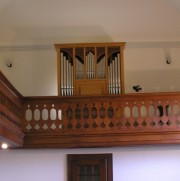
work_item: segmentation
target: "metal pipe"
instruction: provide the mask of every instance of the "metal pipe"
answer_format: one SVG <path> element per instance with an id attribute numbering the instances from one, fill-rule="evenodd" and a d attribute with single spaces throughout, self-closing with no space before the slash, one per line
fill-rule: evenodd
<path id="1" fill-rule="evenodd" d="M 105 78 L 105 63 L 106 59 L 105 61 L 105 55 L 102 60 L 102 78 Z"/>
<path id="2" fill-rule="evenodd" d="M 93 73 L 94 71 L 93 68 L 94 70 L 93 65 L 93 61 L 94 63 L 93 57 L 93 53 L 90 52 L 90 79 L 93 79 Z"/>
<path id="3" fill-rule="evenodd" d="M 112 84 L 113 90 L 113 94 L 115 94 L 115 89 L 114 84 L 115 86 L 114 77 L 114 69 L 115 65 L 114 64 L 114 59 L 112 62 L 112 82 L 113 80 Z"/>
<path id="4" fill-rule="evenodd" d="M 114 61 L 115 61 L 114 67 L 115 65 L 115 94 L 118 94 L 118 89 L 117 78 L 118 80 L 117 71 L 117 58 L 116 56 Z"/>
<path id="5" fill-rule="evenodd" d="M 112 67 L 111 69 L 111 62 L 109 66 L 109 71 L 110 83 L 110 94 L 112 94 L 112 76 L 111 71 Z"/>
<path id="6" fill-rule="evenodd" d="M 120 67 L 120 53 L 118 53 L 118 58 L 117 56 L 118 60 L 118 90 L 120 91 L 118 91 L 120 95 L 121 91 L 121 80 Z"/>
<path id="7" fill-rule="evenodd" d="M 64 79 L 63 83 L 64 81 L 64 95 L 66 96 L 67 95 L 66 92 L 66 57 L 64 55 L 63 62 L 64 66 L 64 70 L 63 75 Z"/>
<path id="8" fill-rule="evenodd" d="M 74 79 L 73 74 L 73 65 L 71 65 L 71 95 L 75 94 L 74 93 L 73 90 L 74 92 L 73 79 Z"/>
<path id="9" fill-rule="evenodd" d="M 79 79 L 79 62 L 77 58 L 76 59 L 76 79 Z"/>
<path id="10" fill-rule="evenodd" d="M 111 88 L 110 84 L 111 86 L 110 77 L 110 66 L 108 66 L 108 89 L 109 87 L 108 91 L 109 89 L 109 94 L 111 94 Z"/>
<path id="11" fill-rule="evenodd" d="M 61 70 L 61 76 L 60 74 L 61 78 L 61 94 L 63 97 L 64 93 L 64 86 L 63 88 L 64 83 L 63 72 L 63 54 L 61 51 L 61 58 L 60 62 Z"/>
<path id="12" fill-rule="evenodd" d="M 101 74 L 102 68 L 101 63 L 102 65 L 102 61 L 101 59 L 97 65 L 97 74 L 98 78 L 101 78 Z"/>
<path id="13" fill-rule="evenodd" d="M 66 85 L 67 97 L 69 94 L 69 59 L 66 59 Z"/>
<path id="14" fill-rule="evenodd" d="M 95 66 L 94 60 L 95 62 L 94 58 L 94 54 L 92 53 L 91 52 L 91 56 L 92 68 L 92 79 L 96 78 L 95 77 L 95 67 L 94 64 Z"/>
<path id="15" fill-rule="evenodd" d="M 91 54 L 90 52 L 88 56 L 89 58 L 89 79 L 91 79 L 91 62 L 92 64 L 91 59 Z"/>
<path id="16" fill-rule="evenodd" d="M 89 64 L 90 62 L 89 67 L 90 75 L 90 79 L 94 78 L 93 77 L 93 67 L 92 69 L 93 64 L 92 57 L 92 53 L 90 51 L 89 56 L 89 60 L 90 58 Z"/>
<path id="17" fill-rule="evenodd" d="M 89 62 L 88 53 L 86 56 L 86 76 L 88 80 L 89 78 L 89 70 L 88 68 L 89 64 L 88 66 Z"/>

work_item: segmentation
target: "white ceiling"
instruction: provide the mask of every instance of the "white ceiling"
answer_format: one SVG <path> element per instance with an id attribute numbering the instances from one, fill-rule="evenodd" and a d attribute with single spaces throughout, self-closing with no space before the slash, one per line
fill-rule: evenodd
<path id="1" fill-rule="evenodd" d="M 180 41 L 180 0 L 0 0 L 0 45 L 48 44 L 76 42 L 104 42 L 121 41 L 132 42 L 167 41 Z"/>

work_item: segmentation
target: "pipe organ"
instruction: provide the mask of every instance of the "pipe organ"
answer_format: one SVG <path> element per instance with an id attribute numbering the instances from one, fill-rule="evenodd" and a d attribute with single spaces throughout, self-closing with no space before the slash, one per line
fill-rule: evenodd
<path id="1" fill-rule="evenodd" d="M 85 44 L 55 44 L 57 52 L 58 77 L 58 93 L 60 96 L 87 95 L 105 95 L 120 94 L 124 92 L 123 69 L 123 51 L 125 43 L 87 43 Z"/>

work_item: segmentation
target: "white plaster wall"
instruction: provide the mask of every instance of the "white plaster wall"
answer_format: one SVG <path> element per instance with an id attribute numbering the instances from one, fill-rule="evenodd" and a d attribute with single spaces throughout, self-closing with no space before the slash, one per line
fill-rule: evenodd
<path id="1" fill-rule="evenodd" d="M 131 86 L 139 84 L 143 88 L 141 92 L 161 92 L 176 91 L 180 91 L 180 86 L 179 82 L 180 78 L 180 46 L 169 47 L 157 46 L 128 46 L 128 43 L 125 48 L 124 55 L 124 70 L 125 88 L 125 92 L 128 93 L 134 92 Z M 7 77 L 23 96 L 40 96 L 57 95 L 57 67 L 56 52 L 54 47 L 46 49 L 34 49 L 30 50 L 26 49 L 8 50 L 9 49 L 0 50 L 0 69 Z M 171 64 L 166 64 L 165 57 L 168 51 L 169 55 L 170 54 L 172 62 Z M 13 68 L 8 68 L 6 65 L 8 59 L 10 59 L 13 64 Z"/>
<path id="2" fill-rule="evenodd" d="M 51 48 L 53 49 L 29 49 L 21 50 L 23 49 L 14 50 L 10 50 L 0 51 L 0 69 L 19 92 L 24 96 L 46 96 L 57 95 L 57 63 L 56 52 L 55 48 Z M 12 63 L 12 67 L 8 69 L 7 65 L 8 59 L 10 59 Z"/>
<path id="3" fill-rule="evenodd" d="M 66 181 L 67 179 L 66 175 L 67 171 L 66 166 L 66 154 L 79 153 L 113 153 L 113 165 L 114 181 L 179 181 L 180 179 L 179 169 L 180 161 L 180 146 L 174 146 L 152 147 L 135 147 L 92 149 L 51 149 L 21 150 L 0 150 L 0 180 L 7 181 L 33 181 Z M 56 53 L 55 49 L 39 50 L 0 50 L 0 69 L 20 92 L 25 96 L 53 95 L 57 95 L 57 78 L 56 57 Z M 175 47 L 171 48 L 172 64 L 168 65 L 165 63 L 164 56 L 164 48 L 160 47 L 126 47 L 124 53 L 125 81 L 125 86 L 126 92 L 132 92 L 132 86 L 136 84 L 142 85 L 144 92 L 153 91 L 167 91 L 171 90 L 176 91 L 180 91 L 179 77 L 180 71 L 180 47 Z M 12 58 L 13 68 L 7 68 L 6 64 L 8 58 Z"/>
<path id="4" fill-rule="evenodd" d="M 179 181 L 180 179 L 179 169 L 180 161 L 180 146 L 153 146 L 141 147 L 143 146 L 135 147 L 112 148 L 88 149 L 38 149 L 34 150 L 29 149 L 25 150 L 0 150 L 0 173 L 1 177 L 0 180 L 7 181 L 63 181 L 67 181 L 67 165 L 66 154 L 75 154 L 98 153 L 113 153 L 113 173 L 114 181 Z"/>
<path id="5" fill-rule="evenodd" d="M 126 93 L 133 92 L 134 92 L 132 88 L 133 85 L 137 85 L 139 84 L 142 88 L 142 92 L 163 92 L 180 91 L 180 86 L 179 82 L 180 78 L 180 47 L 169 47 L 169 48 L 154 46 L 150 47 L 148 46 L 142 47 L 130 47 L 125 49 L 124 54 L 124 66 L 125 74 L 124 72 L 125 80 L 125 89 Z M 171 64 L 167 64 L 166 61 L 166 54 L 169 54 L 171 58 Z"/>
<path id="6" fill-rule="evenodd" d="M 124 55 L 124 71 L 125 87 L 125 91 L 127 94 L 135 91 L 131 88 L 135 85 L 139 84 L 143 88 L 141 92 L 161 92 L 176 91 L 180 91 L 180 86 L 179 82 L 180 78 L 180 46 L 174 46 L 166 48 L 162 46 L 128 46 L 128 43 L 125 48 Z M 26 49 L 10 50 L 0 50 L 0 68 L 2 71 L 23 96 L 40 96 L 57 95 L 57 61 L 55 48 L 54 47 L 46 49 L 34 49 L 30 50 Z M 167 52 L 170 54 L 172 62 L 171 64 L 166 64 L 165 57 Z M 10 58 L 13 64 L 13 68 L 8 68 L 6 65 L 8 58 Z"/>

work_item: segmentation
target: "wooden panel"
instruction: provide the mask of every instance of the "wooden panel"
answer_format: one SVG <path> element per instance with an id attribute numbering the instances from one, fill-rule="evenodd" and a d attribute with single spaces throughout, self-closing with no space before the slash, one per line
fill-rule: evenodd
<path id="1" fill-rule="evenodd" d="M 0 70 L 0 132 L 1 140 L 9 143 L 9 147 L 22 147 L 24 134 L 22 131 L 22 112 L 22 101 L 23 97 L 21 95 L 12 85 L 6 78 Z"/>
<path id="2" fill-rule="evenodd" d="M 31 113 L 31 119 L 24 120 L 24 132 L 26 133 L 25 140 L 25 147 L 60 147 L 64 148 L 85 147 L 103 147 L 129 145 L 152 144 L 180 144 L 180 93 L 139 93 L 137 94 L 125 94 L 118 96 L 117 95 L 95 96 L 53 97 L 34 97 L 24 98 L 24 113 L 29 110 Z M 38 109 L 42 115 L 44 109 L 47 109 L 49 113 L 53 112 L 56 115 L 55 119 L 48 118 L 47 120 L 43 120 L 41 117 L 37 121 L 33 115 Z M 61 112 L 61 116 L 57 116 Z"/>
<path id="3" fill-rule="evenodd" d="M 103 133 L 99 132 L 96 134 L 94 130 L 91 134 L 86 134 L 86 132 L 80 131 L 83 134 L 54 134 L 50 133 L 42 134 L 27 134 L 25 135 L 24 144 L 24 148 L 91 148 L 95 147 L 96 148 L 101 147 L 128 146 L 137 145 L 135 146 L 142 145 L 165 145 L 180 144 L 180 131 L 178 132 L 173 131 L 171 132 L 165 132 L 161 131 L 157 132 L 131 133 L 124 133 L 116 132 L 114 134 L 112 129 L 111 131 L 112 133 Z"/>
<path id="4" fill-rule="evenodd" d="M 76 81 L 76 86 L 75 95 L 81 96 L 88 95 L 104 95 L 106 92 L 106 81 L 102 80 L 98 80 L 94 81 L 90 80 L 85 80 L 87 81 Z"/>
<path id="5" fill-rule="evenodd" d="M 68 181 L 80 181 L 80 174 L 81 176 L 84 175 L 85 177 L 84 181 L 85 180 L 97 180 L 95 179 L 90 179 L 89 176 L 93 176 L 91 178 L 94 176 L 98 175 L 98 180 L 101 181 L 111 181 L 113 180 L 113 176 L 112 171 L 113 170 L 112 165 L 112 154 L 70 154 L 72 155 L 67 155 L 68 171 Z M 92 168 L 93 166 L 97 166 L 98 167 L 98 171 L 93 173 L 93 169 Z M 85 168 L 83 171 L 82 168 Z M 86 168 L 88 167 L 89 169 Z"/>

